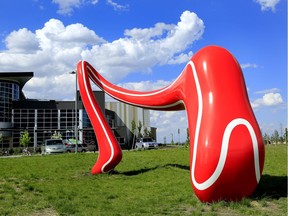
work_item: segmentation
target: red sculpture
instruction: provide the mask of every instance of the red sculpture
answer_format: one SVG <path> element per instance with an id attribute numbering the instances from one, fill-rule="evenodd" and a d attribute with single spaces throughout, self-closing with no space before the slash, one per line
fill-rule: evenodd
<path id="1" fill-rule="evenodd" d="M 186 109 L 187 113 L 190 138 L 190 169 L 192 186 L 197 197 L 204 202 L 210 202 L 222 200 L 239 200 L 253 193 L 261 177 L 264 163 L 264 146 L 260 130 L 249 102 L 245 83 L 240 66 L 237 61 L 226 49 L 215 46 L 209 46 L 200 50 L 193 56 L 177 79 L 170 85 L 158 90 L 146 92 L 140 92 L 123 89 L 108 82 L 88 63 L 84 61 L 80 61 L 77 66 L 79 87 L 83 103 L 91 121 L 98 141 L 99 149 L 99 157 L 92 170 L 92 174 L 96 174 L 106 172 L 114 168 L 121 160 L 122 156 L 121 149 L 93 95 L 89 80 L 90 79 L 108 94 L 118 100 L 133 105 L 149 109 L 166 111 Z"/>

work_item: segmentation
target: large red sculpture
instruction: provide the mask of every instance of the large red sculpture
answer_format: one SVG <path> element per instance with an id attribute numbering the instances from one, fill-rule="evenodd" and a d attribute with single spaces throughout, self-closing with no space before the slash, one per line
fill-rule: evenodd
<path id="1" fill-rule="evenodd" d="M 188 63 L 180 75 L 173 83 L 166 87 L 158 90 L 146 92 L 140 92 L 123 89 L 108 82 L 88 63 L 80 60 L 77 67 L 80 92 L 86 110 L 92 123 L 99 144 L 99 157 L 92 170 L 93 174 L 103 173 L 112 169 L 121 161 L 122 155 L 121 149 L 93 95 L 89 80 L 90 79 L 108 94 L 118 100 L 133 105 L 149 109 L 166 111 L 186 109 L 187 113 L 190 138 L 190 169 L 192 186 L 197 197 L 204 202 L 210 202 L 222 200 L 239 200 L 252 194 L 260 179 L 264 162 L 264 148 L 261 133 L 248 99 L 245 83 L 240 66 L 237 61 L 226 49 L 215 46 L 209 46 L 197 52 Z"/>

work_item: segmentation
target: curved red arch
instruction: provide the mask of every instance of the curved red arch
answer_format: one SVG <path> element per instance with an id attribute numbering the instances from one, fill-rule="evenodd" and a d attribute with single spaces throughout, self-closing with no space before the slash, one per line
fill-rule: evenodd
<path id="1" fill-rule="evenodd" d="M 191 181 L 195 193 L 201 201 L 208 202 L 222 200 L 238 200 L 252 194 L 260 179 L 264 163 L 264 146 L 261 133 L 248 99 L 245 82 L 238 62 L 226 49 L 215 46 L 209 46 L 200 50 L 193 56 L 177 79 L 168 86 L 158 90 L 143 92 L 133 91 L 121 88 L 110 83 L 101 76 L 88 62 L 80 61 L 77 67 L 79 87 L 83 103 L 91 121 L 99 143 L 99 157 L 92 170 L 93 174 L 105 172 L 111 170 L 121 161 L 122 155 L 121 150 L 98 105 L 93 95 L 89 81 L 90 79 L 108 94 L 118 100 L 133 105 L 145 108 L 165 111 L 186 109 L 187 113 L 190 138 L 190 153 Z"/>

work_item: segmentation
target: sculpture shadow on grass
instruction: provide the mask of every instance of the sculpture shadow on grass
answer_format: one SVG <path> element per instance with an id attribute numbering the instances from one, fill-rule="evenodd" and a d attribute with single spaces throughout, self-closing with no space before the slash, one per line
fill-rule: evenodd
<path id="1" fill-rule="evenodd" d="M 256 190 L 251 197 L 251 199 L 259 200 L 262 199 L 266 198 L 271 199 L 279 199 L 282 197 L 287 197 L 287 176 L 273 176 L 266 174 L 267 175 L 262 175 L 260 182 Z M 175 164 L 166 164 L 164 165 L 147 168 L 143 168 L 136 170 L 126 171 L 122 172 L 116 171 L 114 170 L 109 172 L 109 174 L 123 175 L 128 176 L 134 176 L 148 172 L 153 171 L 160 168 L 171 167 L 180 169 L 188 171 L 190 170 L 190 167 L 185 165 Z"/>
<path id="2" fill-rule="evenodd" d="M 257 188 L 253 195 L 250 197 L 253 199 L 261 199 L 266 198 L 275 199 L 279 199 L 282 197 L 287 197 L 287 176 L 273 176 L 266 174 L 264 175 L 262 175 L 261 179 Z"/>
<path id="3" fill-rule="evenodd" d="M 161 168 L 169 167 L 173 167 L 189 171 L 190 169 L 190 167 L 185 165 L 175 164 L 164 164 L 166 165 L 152 167 L 148 168 L 143 168 L 136 170 L 127 171 L 121 172 L 114 170 L 109 172 L 109 174 L 118 174 L 128 176 L 133 176 L 145 173 L 151 171 Z"/>

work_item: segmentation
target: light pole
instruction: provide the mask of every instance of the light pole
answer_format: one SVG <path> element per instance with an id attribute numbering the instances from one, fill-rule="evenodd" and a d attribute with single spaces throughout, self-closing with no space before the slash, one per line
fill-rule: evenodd
<path id="1" fill-rule="evenodd" d="M 75 131 L 74 129 L 75 135 L 75 155 L 78 151 L 78 125 L 77 127 L 78 121 L 78 104 L 77 89 L 77 71 L 73 71 L 69 74 L 75 74 L 75 90 L 76 88 L 75 97 Z"/>

